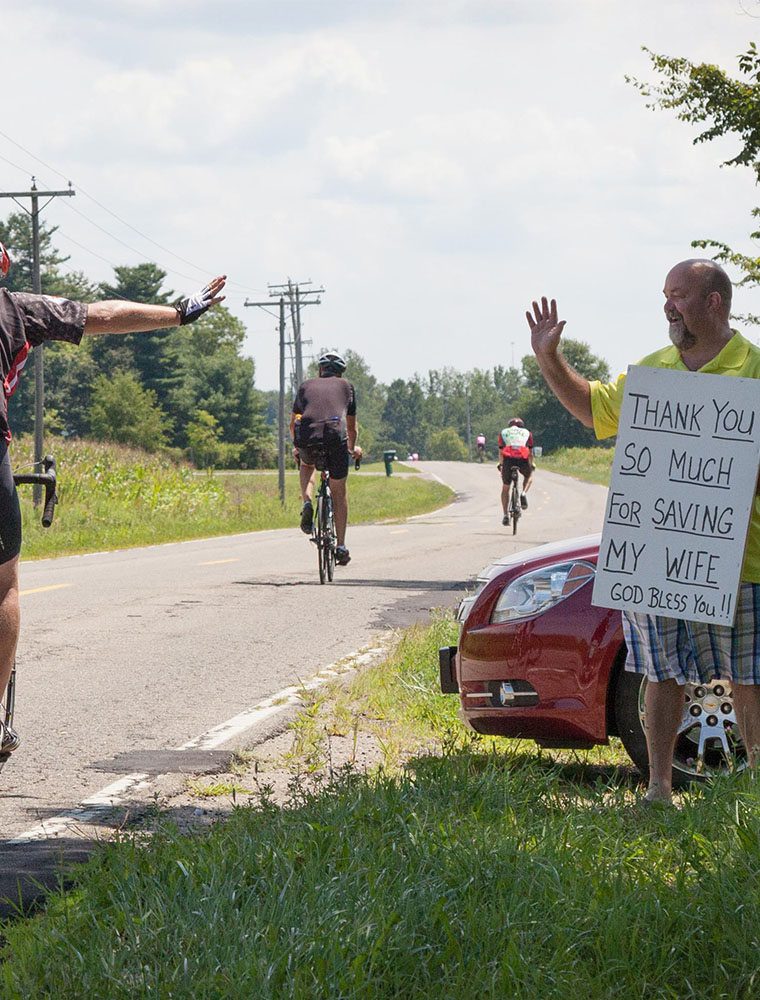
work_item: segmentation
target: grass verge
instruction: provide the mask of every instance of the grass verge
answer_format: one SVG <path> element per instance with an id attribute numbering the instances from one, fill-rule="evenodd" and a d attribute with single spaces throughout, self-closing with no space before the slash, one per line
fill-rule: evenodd
<path id="1" fill-rule="evenodd" d="M 571 476 L 608 487 L 614 448 L 564 448 L 543 456 L 537 460 L 537 472 L 543 469 Z"/>
<path id="2" fill-rule="evenodd" d="M 194 538 L 297 526 L 300 507 L 297 472 L 286 472 L 286 506 L 280 503 L 277 473 L 250 475 L 198 475 L 195 470 L 160 457 L 104 443 L 58 439 L 49 443 L 57 462 L 60 502 L 52 528 L 42 529 L 39 512 L 30 504 L 31 488 L 22 487 L 23 558 L 28 559 L 153 544 Z M 407 517 L 442 507 L 452 499 L 452 491 L 438 483 L 415 477 L 365 475 L 351 471 L 349 489 L 351 523 Z M 13 444 L 12 461 L 15 469 L 32 463 L 33 449 L 31 438 L 21 438 Z"/>
<path id="3" fill-rule="evenodd" d="M 678 809 L 646 811 L 634 803 L 631 772 L 616 748 L 584 754 L 541 754 L 532 744 L 474 738 L 455 719 L 456 698 L 436 693 L 436 649 L 457 633 L 452 619 L 442 616 L 428 629 L 408 632 L 393 659 L 356 677 L 339 700 L 322 691 L 296 729 L 295 755 L 322 746 L 331 726 L 378 726 L 378 734 L 393 732 L 401 750 L 368 775 L 322 763 L 323 785 L 293 781 L 286 807 L 276 805 L 266 790 L 203 836 L 182 837 L 168 824 L 149 837 L 123 836 L 82 871 L 76 891 L 55 897 L 39 917 L 6 926 L 2 980 L 6 998 L 289 998 L 509 998 L 544 1000 L 582 994 L 586 998 L 753 998 L 758 995 L 760 903 L 754 889 L 760 867 L 760 795 L 751 776 L 733 776 L 682 796 Z M 299 734 L 310 745 L 298 751 Z"/>

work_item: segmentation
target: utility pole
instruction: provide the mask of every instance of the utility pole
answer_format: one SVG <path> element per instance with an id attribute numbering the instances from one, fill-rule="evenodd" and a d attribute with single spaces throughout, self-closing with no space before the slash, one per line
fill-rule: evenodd
<path id="1" fill-rule="evenodd" d="M 469 389 L 469 388 L 466 384 L 465 389 L 466 419 L 467 442 L 468 452 L 468 460 L 472 462 L 471 421 Z"/>
<path id="2" fill-rule="evenodd" d="M 309 289 L 302 293 L 299 284 L 288 279 L 287 284 L 269 285 L 270 295 L 277 297 L 287 290 L 290 308 L 292 331 L 293 335 L 290 344 L 293 348 L 291 372 L 291 380 L 294 393 L 303 381 L 303 341 L 301 331 L 301 306 L 321 304 L 320 295 L 324 293 L 324 288 Z M 311 285 L 311 280 L 300 284 Z M 316 298 L 308 298 L 308 296 L 316 296 Z"/>
<path id="3" fill-rule="evenodd" d="M 68 190 L 58 191 L 41 191 L 37 189 L 36 178 L 32 177 L 31 190 L 24 192 L 0 192 L 0 198 L 12 198 L 25 211 L 31 216 L 32 228 L 32 293 L 41 294 L 40 254 L 39 241 L 39 198 L 44 196 L 48 199 L 43 208 L 56 196 L 70 197 L 76 195 L 70 184 Z M 35 393 L 35 452 L 34 456 L 35 468 L 41 469 L 44 451 L 44 370 L 43 343 L 34 348 Z M 35 506 L 39 506 L 42 500 L 42 486 L 35 484 L 33 488 L 33 498 Z M 31 212 L 19 201 L 20 198 L 31 198 Z"/>
<path id="4" fill-rule="evenodd" d="M 285 424 L 285 298 L 281 295 L 279 301 L 279 390 L 278 413 L 278 480 L 281 505 L 285 506 L 285 441 L 286 437 Z M 268 309 L 274 304 L 270 301 L 260 302 L 250 302 L 247 298 L 244 302 L 244 307 L 258 307 Z"/>

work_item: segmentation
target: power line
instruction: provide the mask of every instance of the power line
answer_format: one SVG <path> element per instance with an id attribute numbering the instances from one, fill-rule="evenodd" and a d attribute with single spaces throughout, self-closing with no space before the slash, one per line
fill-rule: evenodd
<path id="1" fill-rule="evenodd" d="M 80 185 L 76 184 L 78 191 L 100 208 L 140 237 L 176 259 L 198 271 L 202 275 L 207 276 L 211 269 L 204 267 L 179 255 L 143 232 L 103 204 Z M 71 184 L 70 180 L 66 176 L 15 140 L 0 129 L 0 136 L 4 138 L 34 160 Z M 79 210 L 75 210 L 77 214 L 102 232 L 139 256 L 147 259 L 145 255 L 138 250 L 130 246 L 118 237 L 95 222 Z M 258 292 L 264 290 L 248 287 L 231 280 L 227 282 L 228 287 L 234 287 L 247 292 Z M 7 163 L 17 169 L 24 171 L 21 167 L 4 157 L 0 156 Z M 176 275 L 192 280 L 196 280 L 173 270 Z"/>

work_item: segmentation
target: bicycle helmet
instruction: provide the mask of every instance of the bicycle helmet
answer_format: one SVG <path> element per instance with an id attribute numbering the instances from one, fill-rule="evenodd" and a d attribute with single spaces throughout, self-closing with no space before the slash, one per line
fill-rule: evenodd
<path id="1" fill-rule="evenodd" d="M 10 266 L 10 258 L 6 249 L 2 243 L 0 243 L 0 279 L 6 276 Z"/>
<path id="2" fill-rule="evenodd" d="M 508 426 L 516 426 L 523 427 L 525 426 L 523 420 L 520 418 L 511 418 L 509 421 Z"/>
<path id="3" fill-rule="evenodd" d="M 343 358 L 336 352 L 327 352 L 319 358 L 318 363 L 319 368 L 324 372 L 340 376 L 346 369 L 347 365 Z"/>

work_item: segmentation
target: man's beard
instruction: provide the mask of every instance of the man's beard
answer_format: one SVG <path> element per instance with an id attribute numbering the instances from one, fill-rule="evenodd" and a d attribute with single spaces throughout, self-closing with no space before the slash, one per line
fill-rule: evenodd
<path id="1" fill-rule="evenodd" d="M 690 331 L 681 317 L 679 325 L 670 324 L 669 335 L 672 342 L 679 350 L 689 349 L 696 344 L 696 336 Z"/>

